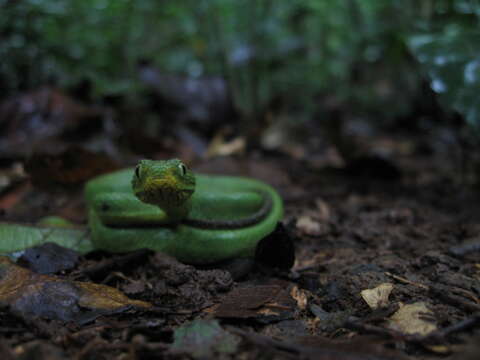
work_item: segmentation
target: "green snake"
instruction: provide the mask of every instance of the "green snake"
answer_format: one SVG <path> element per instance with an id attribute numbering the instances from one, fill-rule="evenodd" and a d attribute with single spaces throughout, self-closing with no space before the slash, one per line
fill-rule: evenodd
<path id="1" fill-rule="evenodd" d="M 0 225 L 0 253 L 12 253 L 48 241 L 85 253 L 97 249 L 113 252 L 124 252 L 145 248 L 170 254 L 183 262 L 194 264 L 208 264 L 231 259 L 253 257 L 258 242 L 273 231 L 283 214 L 283 204 L 280 196 L 271 186 L 252 178 L 195 174 L 179 159 L 165 160 L 141 160 L 136 167 L 121 170 L 92 179 L 84 187 L 88 213 L 89 237 L 83 229 L 50 226 L 44 227 L 4 223 Z"/>

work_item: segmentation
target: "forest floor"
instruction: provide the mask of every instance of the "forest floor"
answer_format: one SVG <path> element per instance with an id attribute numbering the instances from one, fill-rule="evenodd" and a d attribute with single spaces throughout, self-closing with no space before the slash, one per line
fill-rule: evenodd
<path id="1" fill-rule="evenodd" d="M 151 358 L 318 359 L 322 360 L 413 359 L 477 359 L 480 355 L 478 328 L 480 323 L 479 193 L 459 183 L 458 176 L 448 176 L 442 166 L 444 158 L 427 153 L 411 152 L 394 160 L 400 172 L 394 176 L 377 176 L 385 164 L 374 161 L 361 163 L 362 171 L 324 165 L 318 158 L 299 159 L 287 154 L 257 151 L 244 155 L 189 161 L 197 172 L 251 176 L 268 182 L 279 191 L 285 202 L 285 215 L 281 226 L 266 242 L 259 264 L 245 277 L 234 281 L 227 270 L 198 268 L 182 264 L 162 254 L 146 251 L 123 254 L 92 253 L 84 256 L 66 255 L 74 264 L 53 271 L 58 279 L 107 285 L 134 299 L 149 302 L 153 307 L 128 305 L 108 311 L 88 307 L 61 291 L 43 288 L 29 289 L 30 294 L 16 294 L 14 306 L 0 280 L 0 351 L 3 359 L 136 359 Z M 87 224 L 80 183 L 92 174 L 80 164 L 110 168 L 110 162 L 89 153 L 80 156 L 74 149 L 74 165 L 70 155 L 41 156 L 28 165 L 30 176 L 13 178 L 23 171 L 23 162 L 11 154 L 2 159 L 2 175 L 9 184 L 1 189 L 0 200 L 4 220 L 31 223 L 46 215 L 62 215 L 81 225 Z M 66 308 L 61 319 L 17 311 L 27 306 Z M 59 191 L 45 184 L 53 179 L 58 182 L 75 184 Z M 24 260 L 21 264 L 33 271 L 38 264 Z M 168 154 L 182 155 L 186 152 L 173 146 Z M 287 270 L 294 250 L 296 262 Z M 122 166 L 133 162 L 115 159 Z M 31 181 L 34 176 L 49 178 Z M 3 264 L 2 277 L 8 272 Z"/>

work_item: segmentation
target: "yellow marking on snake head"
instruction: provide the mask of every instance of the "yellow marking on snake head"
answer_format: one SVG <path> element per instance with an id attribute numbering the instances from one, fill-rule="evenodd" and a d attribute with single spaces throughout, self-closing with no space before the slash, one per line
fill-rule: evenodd
<path id="1" fill-rule="evenodd" d="M 178 188 L 179 182 L 175 175 L 171 171 L 167 171 L 162 177 L 149 177 L 145 180 L 144 187 L 146 192 L 153 191 L 160 191 L 164 189 L 174 189 Z"/>

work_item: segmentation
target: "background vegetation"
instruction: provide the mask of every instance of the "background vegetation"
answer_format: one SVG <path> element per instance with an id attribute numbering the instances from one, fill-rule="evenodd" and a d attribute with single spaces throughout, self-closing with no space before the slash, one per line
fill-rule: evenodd
<path id="1" fill-rule="evenodd" d="M 387 1 L 365 0 L 326 1 L 308 0 L 277 1 L 265 0 L 142 0 L 67 0 L 0 0 L 0 83 L 3 97 L 53 81 L 63 86 L 70 86 L 86 79 L 92 80 L 96 97 L 119 93 L 134 97 L 139 88 L 136 67 L 140 59 L 149 59 L 162 71 L 197 77 L 209 74 L 223 75 L 230 85 L 236 109 L 247 118 L 255 117 L 274 98 L 280 96 L 284 104 L 300 109 L 297 119 L 310 116 L 318 94 L 333 94 L 357 113 L 367 112 L 374 118 L 386 119 L 401 116 L 411 111 L 413 100 L 421 97 L 422 80 L 426 80 L 444 103 L 445 108 L 459 110 L 475 128 L 480 122 L 479 106 L 476 97 L 479 92 L 480 54 L 479 28 L 480 4 L 479 0 L 395 0 Z"/>

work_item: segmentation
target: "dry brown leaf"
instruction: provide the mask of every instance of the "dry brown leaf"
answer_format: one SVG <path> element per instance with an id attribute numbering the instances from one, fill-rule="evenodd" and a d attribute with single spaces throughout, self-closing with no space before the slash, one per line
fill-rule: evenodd
<path id="1" fill-rule="evenodd" d="M 393 285 L 390 283 L 383 283 L 378 286 L 372 289 L 366 289 L 361 291 L 361 296 L 369 306 L 371 309 L 375 309 L 386 306 L 388 303 L 388 299 L 390 294 L 393 289 Z"/>
<path id="2" fill-rule="evenodd" d="M 427 345 L 426 347 L 431 351 L 438 354 L 445 355 L 451 353 L 451 348 L 445 345 Z"/>
<path id="3" fill-rule="evenodd" d="M 58 277 L 38 274 L 17 265 L 6 257 L 0 255 L 0 305 L 9 306 L 11 310 L 26 316 L 36 317 L 36 316 L 67 321 L 79 319 L 89 311 L 99 315 L 127 309 L 131 307 L 145 309 L 152 307 L 150 303 L 138 300 L 132 300 L 116 289 L 108 286 L 84 282 L 64 280 Z"/>
<path id="4" fill-rule="evenodd" d="M 434 317 L 432 311 L 427 308 L 425 302 L 418 302 L 406 305 L 400 304 L 400 308 L 391 317 L 389 327 L 407 334 L 415 334 L 426 335 L 437 329 L 437 326 L 432 322 L 424 320 L 422 317 L 430 316 Z"/>
<path id="5" fill-rule="evenodd" d="M 264 308 L 262 308 L 257 311 L 258 316 L 259 315 L 268 316 L 275 316 L 279 315 L 280 311 L 279 313 L 278 309 Z"/>
<path id="6" fill-rule="evenodd" d="M 297 305 L 300 310 L 305 310 L 307 306 L 308 302 L 307 292 L 304 290 L 298 288 L 298 286 L 294 286 L 290 292 L 291 297 L 296 301 Z"/>
<path id="7" fill-rule="evenodd" d="M 227 156 L 235 154 L 242 154 L 245 150 L 246 142 L 244 137 L 237 137 L 229 141 L 225 140 L 223 132 L 218 132 L 213 138 L 209 145 L 206 153 L 206 157 L 209 158 L 217 156 Z"/>
<path id="8" fill-rule="evenodd" d="M 321 234 L 322 232 L 322 225 L 318 221 L 307 215 L 305 215 L 298 218 L 296 223 L 296 227 L 304 233 L 304 234 L 312 236 L 317 236 Z"/>
<path id="9" fill-rule="evenodd" d="M 331 216 L 331 212 L 330 207 L 327 202 L 320 198 L 315 199 L 315 204 L 318 210 L 318 218 L 323 221 L 325 222 L 330 220 Z"/>
<path id="10" fill-rule="evenodd" d="M 84 291 L 82 293 L 78 300 L 78 304 L 83 307 L 95 309 L 99 309 L 114 310 L 121 307 L 130 306 L 142 308 L 148 308 L 152 306 L 150 303 L 139 300 L 134 300 L 129 298 L 115 288 L 104 285 L 92 283 L 75 281 L 74 284 Z"/>
<path id="11" fill-rule="evenodd" d="M 290 295 L 288 290 L 277 285 L 259 285 L 235 289 L 229 293 L 220 305 L 214 311 L 215 316 L 221 318 L 259 318 L 266 315 L 270 316 L 293 311 L 294 307 L 294 302 Z"/>

